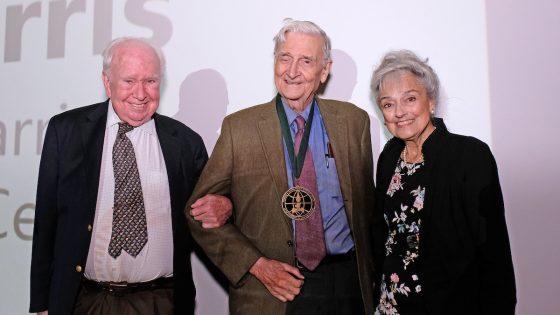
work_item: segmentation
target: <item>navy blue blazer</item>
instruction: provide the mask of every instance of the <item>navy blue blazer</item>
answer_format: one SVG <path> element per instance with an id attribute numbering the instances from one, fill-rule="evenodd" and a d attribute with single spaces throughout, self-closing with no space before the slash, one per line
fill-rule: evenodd
<path id="1" fill-rule="evenodd" d="M 40 165 L 37 192 L 31 266 L 31 281 L 30 312 L 48 310 L 50 315 L 71 314 L 85 269 L 91 237 L 91 230 L 94 220 L 106 123 L 109 103 L 109 101 L 75 109 L 54 116 L 49 122 L 44 142 Z M 175 314 L 194 314 L 195 289 L 192 278 L 190 255 L 193 244 L 183 212 L 186 203 L 208 158 L 203 142 L 200 136 L 182 123 L 162 115 L 154 114 L 155 124 L 166 166 L 170 189 L 174 251 L 173 258 Z"/>
<path id="2" fill-rule="evenodd" d="M 429 175 L 424 205 L 420 235 L 418 268 L 421 274 L 424 307 L 430 315 L 458 314 L 514 314 L 516 302 L 516 289 L 502 194 L 495 160 L 488 146 L 478 139 L 449 133 L 441 119 L 436 118 L 436 129 L 423 144 L 426 171 Z M 387 238 L 387 226 L 383 217 L 385 195 L 404 144 L 402 140 L 394 138 L 387 143 L 378 160 L 373 236 L 375 247 L 376 270 L 380 271 L 385 257 L 384 243 Z M 380 273 L 375 276 L 380 281 Z"/>

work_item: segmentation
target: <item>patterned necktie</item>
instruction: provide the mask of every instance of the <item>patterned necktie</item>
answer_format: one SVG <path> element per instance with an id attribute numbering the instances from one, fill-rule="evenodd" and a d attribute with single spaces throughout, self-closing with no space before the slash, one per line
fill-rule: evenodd
<path id="1" fill-rule="evenodd" d="M 308 270 L 313 271 L 319 264 L 326 254 L 322 216 L 316 177 L 312 154 L 309 146 L 305 156 L 303 168 L 300 176 L 296 181 L 296 185 L 304 187 L 311 191 L 315 198 L 316 207 L 312 214 L 304 220 L 295 220 L 296 250 L 296 256 L 298 261 L 305 266 Z M 296 116 L 297 131 L 294 144 L 295 153 L 297 156 L 304 132 L 305 120 L 301 115 Z"/>
<path id="2" fill-rule="evenodd" d="M 115 182 L 114 201 L 112 232 L 108 250 L 109 254 L 114 258 L 120 256 L 122 249 L 134 257 L 138 255 L 148 240 L 146 216 L 142 189 L 134 151 L 132 144 L 126 133 L 132 130 L 132 126 L 126 123 L 119 123 L 119 130 L 113 148 L 113 166 Z"/>

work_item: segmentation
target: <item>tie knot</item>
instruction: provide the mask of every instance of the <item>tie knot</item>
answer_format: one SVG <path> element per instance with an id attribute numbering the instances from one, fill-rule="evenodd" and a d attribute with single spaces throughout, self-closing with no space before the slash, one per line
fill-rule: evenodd
<path id="1" fill-rule="evenodd" d="M 305 119 L 300 115 L 298 115 L 295 119 L 298 131 L 303 131 L 303 130 L 305 126 Z"/>
<path id="2" fill-rule="evenodd" d="M 118 136 L 120 137 L 124 136 L 124 134 L 132 130 L 134 127 L 127 123 L 120 122 L 119 125 Z"/>

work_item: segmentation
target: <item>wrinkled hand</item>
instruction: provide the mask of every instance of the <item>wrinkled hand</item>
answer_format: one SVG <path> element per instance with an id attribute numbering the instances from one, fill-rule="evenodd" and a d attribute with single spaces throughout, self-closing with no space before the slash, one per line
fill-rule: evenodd
<path id="1" fill-rule="evenodd" d="M 190 215 L 196 220 L 202 223 L 202 228 L 214 228 L 223 226 L 232 213 L 232 203 L 227 197 L 209 194 L 199 199 L 191 205 Z"/>
<path id="2" fill-rule="evenodd" d="M 296 267 L 275 260 L 271 260 L 261 256 L 251 268 L 249 272 L 262 282 L 272 295 L 283 302 L 291 301 L 299 294 L 304 282 L 304 277 Z"/>

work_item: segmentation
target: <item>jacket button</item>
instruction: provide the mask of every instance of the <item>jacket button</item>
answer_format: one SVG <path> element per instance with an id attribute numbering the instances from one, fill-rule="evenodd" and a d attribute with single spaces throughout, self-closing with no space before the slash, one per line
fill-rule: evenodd
<path id="1" fill-rule="evenodd" d="M 88 231 L 91 232 L 92 230 L 92 226 L 90 223 L 87 227 Z"/>
<path id="2" fill-rule="evenodd" d="M 292 240 L 288 240 L 287 243 L 288 247 L 293 247 L 293 241 Z"/>
<path id="3" fill-rule="evenodd" d="M 82 266 L 78 265 L 75 267 L 76 272 L 80 273 L 81 271 L 82 273 Z"/>

